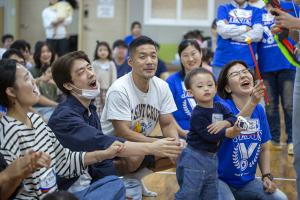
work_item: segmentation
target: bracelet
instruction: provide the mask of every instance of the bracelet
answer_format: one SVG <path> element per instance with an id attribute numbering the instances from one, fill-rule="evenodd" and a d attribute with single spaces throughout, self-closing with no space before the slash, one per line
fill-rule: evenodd
<path id="1" fill-rule="evenodd" d="M 273 181 L 274 178 L 272 174 L 271 173 L 267 173 L 262 175 L 262 180 L 264 180 L 264 178 L 267 178 L 271 181 Z"/>

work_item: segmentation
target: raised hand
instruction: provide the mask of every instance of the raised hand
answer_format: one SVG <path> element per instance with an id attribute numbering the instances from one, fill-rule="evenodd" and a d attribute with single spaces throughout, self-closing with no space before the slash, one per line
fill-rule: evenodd
<path id="1" fill-rule="evenodd" d="M 263 80 L 259 80 L 259 82 L 258 80 L 254 87 L 251 95 L 251 102 L 256 105 L 257 104 L 259 103 L 261 99 L 264 95 L 264 91 L 266 88 L 263 82 Z"/>

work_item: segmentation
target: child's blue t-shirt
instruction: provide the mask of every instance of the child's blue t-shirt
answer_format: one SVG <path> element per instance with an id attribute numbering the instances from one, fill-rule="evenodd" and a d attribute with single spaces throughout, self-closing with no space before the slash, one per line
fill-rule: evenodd
<path id="1" fill-rule="evenodd" d="M 238 42 L 231 39 L 225 39 L 218 35 L 217 38 L 217 46 L 214 57 L 212 66 L 217 67 L 223 67 L 227 63 L 233 60 L 241 60 L 245 61 L 249 68 L 254 68 L 254 63 L 252 59 L 250 50 L 246 42 Z M 261 9 L 248 5 L 244 8 L 237 8 L 231 4 L 227 4 L 223 5 L 220 5 L 218 9 L 217 16 L 217 20 L 226 20 L 229 24 L 240 25 L 246 25 L 252 27 L 256 24 L 261 24 L 262 16 Z M 252 47 L 255 55 L 257 50 L 257 43 L 252 41 Z M 236 13 L 240 13 L 238 18 Z"/>
<path id="2" fill-rule="evenodd" d="M 248 182 L 255 179 L 256 170 L 259 159 L 261 149 L 261 145 L 267 142 L 271 137 L 268 123 L 264 109 L 261 105 L 257 105 L 254 110 L 252 114 L 250 119 L 248 119 L 250 126 L 247 131 L 243 131 L 240 135 L 232 139 L 226 138 L 224 139 L 218 152 L 219 163 L 218 172 L 219 178 L 225 182 L 229 185 L 235 187 L 241 187 L 245 186 Z M 240 112 L 234 103 L 231 99 L 227 99 L 221 102 L 235 115 Z"/>
<path id="3" fill-rule="evenodd" d="M 260 70 L 262 73 L 273 72 L 286 69 L 291 70 L 295 70 L 295 67 L 289 63 L 289 62 L 282 53 L 279 48 L 276 42 L 272 33 L 271 32 L 271 27 L 275 24 L 275 20 L 274 16 L 265 9 L 263 9 L 262 19 L 263 29 L 264 27 L 263 37 L 262 41 L 258 43 L 258 51 L 257 49 L 258 57 L 258 63 Z M 290 14 L 295 16 L 295 11 L 294 13 L 293 5 L 289 2 L 282 2 L 281 5 L 284 9 L 289 11 Z M 299 8 L 300 7 L 296 6 L 296 12 L 299 13 Z M 294 42 L 290 37 L 289 40 L 293 45 L 295 43 Z"/>

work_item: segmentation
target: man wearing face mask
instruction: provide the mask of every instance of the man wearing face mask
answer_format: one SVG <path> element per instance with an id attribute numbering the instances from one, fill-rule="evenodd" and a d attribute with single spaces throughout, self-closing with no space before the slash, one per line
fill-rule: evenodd
<path id="1" fill-rule="evenodd" d="M 218 78 L 223 66 L 227 63 L 232 60 L 241 60 L 245 61 L 248 66 L 252 69 L 254 68 L 254 63 L 251 56 L 248 45 L 245 41 L 246 38 L 251 38 L 254 53 L 256 54 L 257 44 L 262 38 L 263 33 L 262 18 L 262 10 L 258 8 L 250 6 L 246 0 L 233 0 L 228 4 L 221 5 L 218 7 L 217 18 L 217 45 L 212 66 L 213 66 L 213 72 L 216 78 Z"/>
<path id="2" fill-rule="evenodd" d="M 86 54 L 80 51 L 66 54 L 55 61 L 52 67 L 52 74 L 58 88 L 67 96 L 65 101 L 59 104 L 50 119 L 48 124 L 62 145 L 74 151 L 98 150 L 105 150 L 116 140 L 123 142 L 125 146 L 122 157 L 126 157 L 122 160 L 129 164 L 120 169 L 129 172 L 136 170 L 139 166 L 140 162 L 132 162 L 131 157 L 135 158 L 141 156 L 141 162 L 144 155 L 168 156 L 166 157 L 176 158 L 181 151 L 180 144 L 171 138 L 165 139 L 152 143 L 144 143 L 128 142 L 123 139 L 110 136 L 103 135 L 100 124 L 99 118 L 96 112 L 96 107 L 92 104 L 92 100 L 100 94 L 99 85 L 96 80 L 96 76 Z M 109 175 L 114 175 L 121 172 L 116 170 L 112 160 L 105 160 L 103 162 L 90 166 L 83 176 L 72 179 L 60 179 L 59 188 L 70 191 L 74 193 L 88 187 L 94 181 Z M 116 192 L 112 186 L 110 193 Z"/>

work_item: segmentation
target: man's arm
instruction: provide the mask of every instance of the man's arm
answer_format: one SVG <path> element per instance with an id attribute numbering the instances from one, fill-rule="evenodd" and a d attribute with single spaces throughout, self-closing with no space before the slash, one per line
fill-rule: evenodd
<path id="1" fill-rule="evenodd" d="M 244 34 L 251 30 L 251 28 L 245 25 L 237 26 L 239 25 L 230 24 L 225 20 L 219 20 L 217 23 L 217 32 L 222 38 L 227 39 L 233 38 L 238 36 L 242 34 Z"/>
<path id="2" fill-rule="evenodd" d="M 116 120 L 112 120 L 112 122 L 116 136 L 119 137 L 123 138 L 129 141 L 136 142 L 153 142 L 157 140 L 158 139 L 154 138 L 147 137 L 140 133 L 134 131 L 130 129 L 130 125 L 131 123 L 130 121 Z"/>
<path id="3" fill-rule="evenodd" d="M 159 116 L 159 121 L 160 127 L 162 131 L 162 133 L 164 137 L 168 137 L 175 138 L 177 140 L 179 139 L 175 123 L 173 122 L 175 121 L 172 114 L 163 114 Z"/>
<path id="4" fill-rule="evenodd" d="M 252 43 L 253 42 L 257 42 L 261 41 L 263 34 L 263 28 L 261 24 L 255 24 L 252 28 L 252 29 L 247 32 L 237 36 L 233 37 L 232 36 L 232 40 L 239 42 L 246 42 L 244 41 L 248 38 L 251 38 Z"/>

